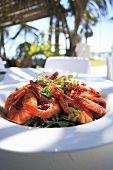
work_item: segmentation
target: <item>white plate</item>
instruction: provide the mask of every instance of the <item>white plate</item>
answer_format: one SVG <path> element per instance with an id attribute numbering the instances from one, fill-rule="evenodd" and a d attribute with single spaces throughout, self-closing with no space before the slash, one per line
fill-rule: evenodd
<path id="1" fill-rule="evenodd" d="M 16 152 L 26 153 L 57 152 L 62 152 L 75 151 L 84 150 L 101 146 L 113 142 L 113 84 L 112 82 L 108 82 L 104 80 L 101 82 L 96 81 L 89 82 L 89 78 L 87 83 L 87 81 L 85 81 L 85 82 L 92 87 L 93 87 L 97 90 L 106 98 L 107 102 L 107 114 L 103 117 L 99 119 L 94 122 L 86 124 L 73 127 L 61 128 L 37 128 L 27 127 L 15 124 L 6 120 L 1 117 L 0 118 L 0 149 L 5 150 Z M 4 103 L 8 95 L 15 90 L 16 86 L 18 88 L 23 86 L 26 83 L 20 83 L 16 84 L 12 84 L 8 85 L 0 86 L 0 104 Z"/>

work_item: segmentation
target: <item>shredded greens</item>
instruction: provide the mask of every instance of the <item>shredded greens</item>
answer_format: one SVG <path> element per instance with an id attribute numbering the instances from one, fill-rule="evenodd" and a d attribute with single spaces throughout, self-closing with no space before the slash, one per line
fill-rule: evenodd
<path id="1" fill-rule="evenodd" d="M 32 118 L 32 117 L 23 125 L 28 126 L 33 126 L 37 120 L 38 122 L 38 126 L 36 127 L 40 128 L 44 128 L 47 127 L 45 128 L 60 127 L 67 127 L 74 126 L 80 123 L 77 123 L 74 119 L 70 119 L 70 117 L 68 116 L 63 116 L 63 115 L 61 116 L 57 114 L 53 117 L 54 118 L 42 120 L 41 118 L 37 117 Z"/>
<path id="2" fill-rule="evenodd" d="M 76 122 L 77 118 L 80 118 L 81 114 L 82 113 L 78 110 L 75 110 L 73 107 L 69 107 L 69 111 L 70 109 L 71 114 L 68 115 L 68 119 L 74 122 Z"/>
<path id="3" fill-rule="evenodd" d="M 82 83 L 78 80 L 72 80 L 73 76 L 72 74 L 69 74 L 67 77 L 65 76 L 58 77 L 53 80 L 52 80 L 47 77 L 42 75 L 41 77 L 36 80 L 36 83 L 42 85 L 46 84 L 46 87 L 42 89 L 44 90 L 41 91 L 41 94 L 49 98 L 50 98 L 52 91 L 50 87 L 50 84 L 53 83 L 57 83 L 57 84 L 64 92 L 65 93 L 67 91 L 70 84 L 76 84 L 78 86 Z M 66 83 L 67 81 L 67 85 Z"/>
<path id="4" fill-rule="evenodd" d="M 41 94 L 48 98 L 52 98 L 51 97 L 52 90 L 49 85 L 45 87 L 44 87 L 41 92 Z"/>

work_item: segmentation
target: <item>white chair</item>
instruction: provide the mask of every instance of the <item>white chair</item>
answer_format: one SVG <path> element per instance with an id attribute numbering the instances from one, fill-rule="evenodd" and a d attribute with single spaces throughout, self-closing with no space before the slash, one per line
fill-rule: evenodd
<path id="1" fill-rule="evenodd" d="M 78 57 L 64 57 L 60 56 L 62 57 L 50 57 L 46 59 L 48 60 L 46 60 L 44 68 L 59 69 L 66 71 L 81 73 L 84 73 L 89 74 L 90 72 L 90 60 L 88 58 Z"/>
<path id="2" fill-rule="evenodd" d="M 0 81 L 2 81 L 3 80 L 6 73 L 6 71 L 2 58 L 0 58 Z"/>
<path id="3" fill-rule="evenodd" d="M 3 70 L 1 71 L 5 70 L 5 66 L 4 66 L 2 58 L 0 58 L 0 70 Z"/>
<path id="4" fill-rule="evenodd" d="M 113 56 L 109 56 L 107 59 L 107 77 L 108 79 L 113 81 Z"/>

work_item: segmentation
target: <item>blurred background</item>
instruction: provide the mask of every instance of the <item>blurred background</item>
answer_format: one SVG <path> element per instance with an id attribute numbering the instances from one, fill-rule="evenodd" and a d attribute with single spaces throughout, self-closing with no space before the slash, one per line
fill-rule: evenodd
<path id="1" fill-rule="evenodd" d="M 87 57 L 90 59 L 93 66 L 106 65 L 106 58 L 113 55 L 113 32 L 112 34 L 113 26 L 113 0 L 23 0 L 1 0 L 0 3 L 0 56 L 3 60 L 6 67 L 31 67 L 35 68 L 40 67 L 44 67 L 44 64 L 47 58 L 53 56 L 64 56 L 83 57 Z"/>

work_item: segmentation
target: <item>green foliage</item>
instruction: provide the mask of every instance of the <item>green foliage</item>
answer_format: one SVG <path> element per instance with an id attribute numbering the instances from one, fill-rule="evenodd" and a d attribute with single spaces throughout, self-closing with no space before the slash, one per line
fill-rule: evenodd
<path id="1" fill-rule="evenodd" d="M 28 56 L 29 51 L 31 44 L 27 42 L 25 42 L 21 44 L 17 47 L 16 52 L 17 58 L 22 59 L 24 59 L 25 56 Z"/>
<path id="2" fill-rule="evenodd" d="M 32 56 L 39 53 L 41 50 L 40 46 L 36 44 L 32 44 L 29 50 L 28 54 L 31 56 Z"/>
<path id="3" fill-rule="evenodd" d="M 43 54 L 47 57 L 54 55 L 53 54 L 51 51 L 51 45 L 49 41 L 43 41 L 42 44 L 39 44 L 39 42 L 34 42 L 31 46 L 29 52 L 27 53 L 31 56 L 39 54 Z"/>
<path id="4" fill-rule="evenodd" d="M 21 44 L 17 47 L 16 52 L 17 60 L 17 64 L 18 62 L 21 64 L 17 65 L 19 64 L 16 65 L 19 67 L 26 67 L 31 66 L 29 64 L 31 61 L 31 56 L 27 53 L 29 53 L 29 51 L 31 44 L 27 42 L 25 42 Z"/>

